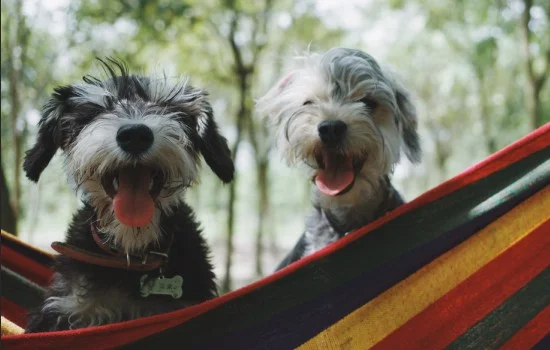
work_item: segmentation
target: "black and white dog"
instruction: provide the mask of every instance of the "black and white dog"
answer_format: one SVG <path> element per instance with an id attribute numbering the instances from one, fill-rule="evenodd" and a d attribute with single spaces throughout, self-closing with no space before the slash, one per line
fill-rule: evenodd
<path id="1" fill-rule="evenodd" d="M 350 232 L 365 225 L 402 204 L 403 200 L 390 181 L 390 175 L 400 158 L 401 148 L 412 162 L 420 161 L 421 153 L 417 131 L 417 119 L 415 110 L 407 91 L 390 71 L 382 68 L 370 55 L 358 50 L 343 48 L 334 48 L 323 54 L 312 54 L 299 58 L 299 65 L 282 79 L 264 96 L 257 101 L 257 108 L 276 135 L 277 145 L 288 164 L 305 166 L 313 183 L 313 213 L 307 218 L 305 231 L 294 248 L 279 265 L 279 269 L 324 247 Z"/>
<path id="2" fill-rule="evenodd" d="M 26 332 L 38 332 L 80 328 L 122 321 L 170 311 L 210 299 L 217 295 L 214 272 L 209 259 L 209 251 L 193 212 L 183 199 L 185 189 L 196 182 L 201 155 L 216 175 L 225 183 L 232 181 L 234 167 L 225 138 L 220 135 L 204 91 L 193 88 L 184 78 L 172 84 L 167 77 L 155 78 L 129 74 L 124 64 L 116 60 L 100 61 L 108 76 L 103 80 L 87 76 L 82 83 L 56 88 L 42 115 L 36 145 L 25 154 L 24 169 L 29 179 L 36 182 L 58 149 L 64 151 L 66 176 L 85 205 L 74 215 L 64 242 L 54 242 L 52 247 L 60 253 L 56 258 L 55 273 L 42 306 L 30 315 Z"/>

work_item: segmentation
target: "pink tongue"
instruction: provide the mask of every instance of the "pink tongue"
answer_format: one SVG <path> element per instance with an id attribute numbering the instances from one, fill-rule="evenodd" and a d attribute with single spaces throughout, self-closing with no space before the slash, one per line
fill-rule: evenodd
<path id="1" fill-rule="evenodd" d="M 355 175 L 354 174 L 351 158 L 347 159 L 339 158 L 323 154 L 325 169 L 318 173 L 315 179 L 315 183 L 319 190 L 326 195 L 333 196 L 337 195 L 346 189 L 354 180 Z"/>
<path id="2" fill-rule="evenodd" d="M 151 177 L 149 169 L 142 167 L 124 169 L 119 172 L 118 183 L 118 190 L 113 200 L 114 210 L 115 215 L 119 222 L 127 226 L 136 227 L 142 227 L 148 225 L 151 221 L 155 209 L 153 200 L 149 193 L 149 188 Z"/>

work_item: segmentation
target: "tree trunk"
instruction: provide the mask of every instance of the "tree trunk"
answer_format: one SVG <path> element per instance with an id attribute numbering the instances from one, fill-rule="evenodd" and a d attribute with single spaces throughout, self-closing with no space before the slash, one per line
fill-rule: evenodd
<path id="1" fill-rule="evenodd" d="M 267 32 L 267 23 L 269 16 L 269 10 L 272 5 L 272 0 L 266 0 L 264 8 L 261 15 L 252 16 L 252 41 L 251 48 L 252 56 L 248 63 L 244 60 L 242 48 L 238 45 L 236 40 L 239 24 L 243 14 L 233 0 L 226 4 L 232 15 L 229 28 L 229 34 L 226 38 L 230 46 L 234 61 L 234 72 L 236 80 L 239 82 L 239 110 L 237 116 L 237 136 L 233 150 L 233 158 L 237 159 L 237 153 L 242 136 L 244 126 L 250 126 L 253 121 L 251 117 L 252 100 L 249 95 L 250 91 L 250 81 L 254 73 L 258 60 L 259 56 L 265 45 L 263 38 Z M 230 190 L 228 206 L 227 235 L 227 251 L 225 271 L 225 277 L 222 287 L 225 292 L 231 290 L 231 273 L 233 246 L 234 222 L 234 203 L 236 199 L 236 183 L 237 175 L 230 185 Z M 257 154 L 258 147 L 252 134 L 251 139 L 254 149 Z M 264 21 L 257 21 L 262 18 Z M 219 29 L 215 30 L 219 33 Z"/>
<path id="2" fill-rule="evenodd" d="M 232 286 L 232 279 L 231 272 L 233 251 L 234 249 L 233 243 L 234 227 L 235 210 L 234 209 L 235 205 L 237 177 L 235 177 L 233 181 L 229 184 L 229 195 L 227 207 L 227 211 L 226 240 L 226 249 L 225 272 L 225 276 L 222 285 L 222 292 L 225 293 L 230 291 Z"/>
<path id="3" fill-rule="evenodd" d="M 444 148 L 446 146 L 442 146 L 442 142 L 438 141 L 436 141 L 436 151 L 435 149 L 436 157 L 436 164 L 439 170 L 440 176 L 439 183 L 441 183 L 447 180 L 447 176 L 446 165 L 448 157 L 448 152 L 446 152 Z"/>
<path id="4" fill-rule="evenodd" d="M 1 229 L 2 229 L 17 236 L 16 217 L 10 202 L 10 197 L 9 190 L 4 173 L 2 164 L 0 164 L 0 171 L 1 201 Z"/>
<path id="5" fill-rule="evenodd" d="M 235 206 L 238 177 L 237 173 L 236 173 L 233 180 L 229 185 L 229 196 L 227 208 L 226 243 L 225 276 L 222 285 L 222 291 L 227 292 L 231 290 L 232 286 L 232 279 L 231 272 L 233 251 L 234 249 L 233 243 L 235 214 Z M 240 84 L 239 95 L 240 106 L 237 115 L 237 136 L 232 149 L 232 156 L 234 161 L 236 161 L 239 148 L 242 138 L 243 127 L 244 127 L 246 117 L 249 113 L 246 103 L 246 97 L 248 93 L 248 75 L 246 72 L 240 71 L 239 80 Z"/>
<path id="6" fill-rule="evenodd" d="M 258 222 L 255 245 L 256 249 L 255 254 L 255 262 L 256 268 L 255 268 L 257 276 L 262 276 L 263 274 L 262 259 L 264 250 L 263 239 L 266 229 L 266 217 L 269 211 L 268 188 L 268 161 L 267 157 L 263 157 L 258 161 L 257 168 L 257 181 L 259 193 L 258 194 Z"/>
<path id="7" fill-rule="evenodd" d="M 542 116 L 540 116 L 540 104 L 539 97 L 540 91 L 537 90 L 536 82 L 530 78 L 529 78 L 527 82 L 527 86 L 525 90 L 525 96 L 526 108 L 528 113 L 529 119 L 529 125 L 531 130 L 535 130 L 542 125 Z"/>
<path id="8" fill-rule="evenodd" d="M 543 117 L 541 114 L 541 108 L 540 93 L 546 79 L 548 72 L 544 71 L 539 75 L 535 72 L 534 65 L 534 59 L 531 54 L 530 50 L 531 42 L 531 38 L 529 26 L 531 19 L 530 11 L 533 6 L 533 0 L 524 0 L 524 9 L 521 18 L 521 24 L 523 40 L 523 47 L 525 58 L 525 65 L 527 73 L 528 82 L 525 91 L 526 106 L 529 116 L 530 129 L 534 130 L 543 125 Z M 547 70 L 550 58 L 545 57 Z"/>
<path id="9" fill-rule="evenodd" d="M 34 239 L 34 234 L 36 230 L 39 221 L 40 213 L 41 191 L 41 184 L 40 182 L 36 184 L 36 191 L 34 191 L 30 197 L 30 201 L 27 206 L 28 224 L 27 230 L 28 234 L 28 241 L 33 243 Z"/>
<path id="10" fill-rule="evenodd" d="M 479 77 L 480 91 L 479 90 L 480 102 L 480 106 L 481 120 L 484 137 L 485 144 L 487 151 L 489 155 L 495 153 L 497 150 L 497 146 L 495 138 L 493 132 L 491 117 L 491 112 L 488 103 L 488 101 L 483 84 L 484 84 L 484 77 Z"/>
<path id="11" fill-rule="evenodd" d="M 428 131 L 432 138 L 434 142 L 435 148 L 435 155 L 434 153 L 435 160 L 435 164 L 437 168 L 439 176 L 436 183 L 441 183 L 447 179 L 447 173 L 446 166 L 450 153 L 446 147 L 446 142 L 441 140 L 438 135 L 438 125 L 431 121 L 427 123 L 427 127 Z"/>
<path id="12" fill-rule="evenodd" d="M 530 129 L 534 130 L 538 128 L 544 124 L 543 117 L 541 111 L 541 103 L 540 98 L 541 86 L 535 81 L 529 79 L 528 84 L 528 88 L 526 89 L 527 97 L 527 107 L 529 115 L 530 123 Z"/>
<path id="13" fill-rule="evenodd" d="M 11 202 L 15 217 L 18 219 L 21 207 L 21 180 L 22 152 L 26 123 L 22 116 L 21 96 L 22 92 L 21 87 L 23 76 L 23 70 L 25 66 L 27 49 L 30 34 L 25 22 L 25 18 L 22 9 L 22 0 L 15 2 L 13 18 L 13 25 L 8 28 L 14 32 L 13 36 L 8 35 L 5 44 L 6 53 L 9 57 L 8 72 L 9 81 L 8 86 L 10 105 L 10 112 L 12 119 L 11 125 L 12 141 L 14 150 L 13 169 L 13 188 Z"/>
<path id="14" fill-rule="evenodd" d="M 495 153 L 498 147 L 497 146 L 496 141 L 492 133 L 492 128 L 490 119 L 488 115 L 482 115 L 481 118 L 482 126 L 484 135 L 485 143 L 486 148 L 489 155 Z M 487 108 L 486 107 L 486 102 L 481 102 L 481 109 L 482 113 L 486 113 Z"/>

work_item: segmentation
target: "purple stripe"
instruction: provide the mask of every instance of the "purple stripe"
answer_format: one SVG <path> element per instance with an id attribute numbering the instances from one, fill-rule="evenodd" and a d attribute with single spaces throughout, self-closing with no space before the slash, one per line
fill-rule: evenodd
<path id="1" fill-rule="evenodd" d="M 547 334 L 547 335 L 536 344 L 534 345 L 533 350 L 543 350 L 550 349 L 550 333 Z"/>
<path id="2" fill-rule="evenodd" d="M 293 348 L 306 341 L 409 275 L 467 238 L 545 185 L 550 177 L 544 162 L 548 155 L 549 148 L 524 159 L 499 172 L 429 204 L 405 214 L 369 233 L 353 243 L 299 269 L 272 284 L 255 290 L 249 294 L 226 303 L 217 308 L 178 325 L 131 343 L 126 348 L 170 346 L 172 342 L 181 342 L 187 348 L 203 349 L 208 348 Z M 309 287 L 318 289 L 305 290 Z"/>
<path id="3" fill-rule="evenodd" d="M 439 238 L 413 250 L 403 255 L 398 259 L 387 263 L 356 278 L 321 297 L 309 301 L 277 315 L 265 322 L 234 332 L 227 336 L 218 338 L 196 345 L 196 349 L 218 349 L 225 348 L 230 344 L 231 348 L 248 349 L 282 349 L 295 348 L 319 333 L 413 273 L 439 256 L 462 242 L 528 197 L 537 191 L 539 186 L 533 186 L 519 196 L 502 201 L 494 208 L 446 233 Z"/>

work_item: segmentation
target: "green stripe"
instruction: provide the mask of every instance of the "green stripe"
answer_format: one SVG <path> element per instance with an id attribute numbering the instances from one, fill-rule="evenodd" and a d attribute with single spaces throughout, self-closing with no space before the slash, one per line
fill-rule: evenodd
<path id="1" fill-rule="evenodd" d="M 167 345 L 177 339 L 185 340 L 189 344 L 202 341 L 233 332 L 251 325 L 259 324 L 279 313 L 318 297 L 358 276 L 387 262 L 397 260 L 399 256 L 436 239 L 454 228 L 479 216 L 498 205 L 507 198 L 515 197 L 542 183 L 547 183 L 550 176 L 550 147 L 547 147 L 501 170 L 462 188 L 433 202 L 406 213 L 333 253 L 259 289 L 253 291 L 244 296 L 227 302 L 178 326 L 166 330 L 140 340 L 135 344 L 151 346 Z"/>
<path id="2" fill-rule="evenodd" d="M 475 325 L 449 345 L 447 349 L 497 349 L 507 341 L 550 303 L 550 268 L 547 268 L 525 286 L 509 298 L 500 306 Z"/>
<path id="3" fill-rule="evenodd" d="M 44 293 L 44 289 L 36 284 L 6 268 L 1 266 L 2 296 L 24 308 L 29 309 L 37 307 L 41 304 Z"/>

